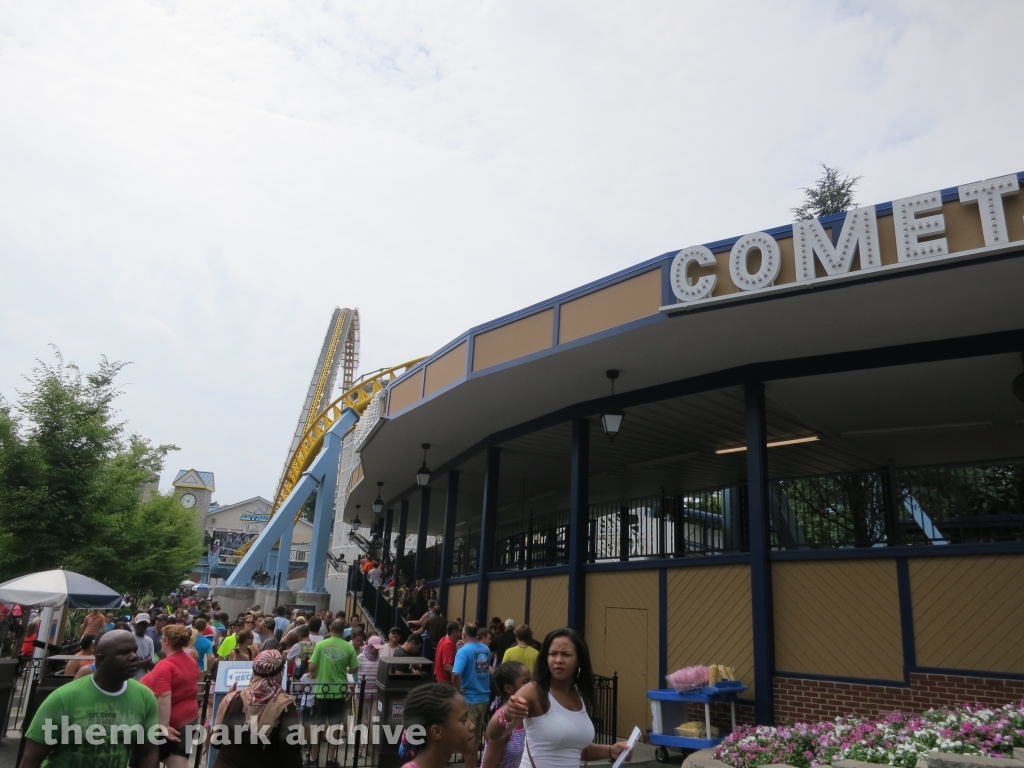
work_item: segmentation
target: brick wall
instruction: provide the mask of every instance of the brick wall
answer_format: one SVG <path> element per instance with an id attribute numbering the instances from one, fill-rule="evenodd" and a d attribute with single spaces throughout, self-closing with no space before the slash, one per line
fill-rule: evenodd
<path id="1" fill-rule="evenodd" d="M 711 718 L 712 726 L 719 728 L 722 733 L 728 733 L 732 731 L 730 707 L 727 703 L 716 703 L 711 705 Z M 752 704 L 739 701 L 736 706 L 736 719 L 737 725 L 755 725 L 755 709 Z M 704 704 L 690 704 L 687 709 L 687 715 L 690 720 L 703 723 L 705 719 Z"/>
<path id="2" fill-rule="evenodd" d="M 820 721 L 851 714 L 873 716 L 882 711 L 903 710 L 921 712 L 933 707 L 971 703 L 998 705 L 1024 700 L 1024 680 L 997 679 L 962 675 L 912 673 L 910 686 L 890 686 L 815 680 L 787 677 L 774 677 L 776 723 Z"/>

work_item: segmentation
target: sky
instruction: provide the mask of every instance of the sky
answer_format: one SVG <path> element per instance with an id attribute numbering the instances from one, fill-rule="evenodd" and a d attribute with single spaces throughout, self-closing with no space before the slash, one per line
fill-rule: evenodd
<path id="1" fill-rule="evenodd" d="M 823 162 L 862 176 L 856 197 L 863 205 L 1023 170 L 1024 80 L 1021 74 L 1024 3 L 1018 2 L 558 2 L 151 2 L 29 3 L 0 0 L 0 394 L 13 401 L 37 358 L 52 362 L 51 344 L 87 371 L 102 357 L 128 362 L 119 412 L 134 432 L 181 448 L 169 456 L 161 488 L 183 467 L 214 471 L 219 503 L 272 496 L 333 307 L 359 307 L 362 323 L 362 372 L 431 353 L 469 328 L 673 249 L 785 224 Z"/>

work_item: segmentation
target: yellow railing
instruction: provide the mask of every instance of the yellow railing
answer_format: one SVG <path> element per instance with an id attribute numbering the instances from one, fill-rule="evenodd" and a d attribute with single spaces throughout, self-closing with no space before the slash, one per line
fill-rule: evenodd
<path id="1" fill-rule="evenodd" d="M 390 383 L 425 358 L 419 358 L 396 366 L 365 375 L 309 422 L 301 441 L 289 459 L 286 470 L 276 494 L 271 517 L 277 512 L 301 477 L 322 449 L 324 437 L 346 408 L 351 408 L 361 415 L 372 400 Z M 236 555 L 244 555 L 254 539 L 235 550 Z"/>

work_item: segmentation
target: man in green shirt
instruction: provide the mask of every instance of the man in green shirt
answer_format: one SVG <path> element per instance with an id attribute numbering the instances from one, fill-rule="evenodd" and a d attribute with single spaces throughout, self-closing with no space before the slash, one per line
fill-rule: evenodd
<path id="1" fill-rule="evenodd" d="M 353 646 L 342 637 L 346 627 L 344 619 L 335 619 L 330 625 L 330 636 L 316 643 L 310 662 L 310 674 L 317 682 L 312 720 L 314 729 L 318 726 L 337 726 L 342 724 L 346 713 L 348 673 L 358 672 L 358 660 Z M 328 767 L 335 765 L 338 746 L 336 742 L 328 747 Z M 315 737 L 310 753 L 310 760 L 316 763 L 319 756 L 319 739 Z"/>
<path id="2" fill-rule="evenodd" d="M 26 734 L 27 740 L 22 766 L 28 768 L 125 768 L 135 749 L 138 753 L 138 768 L 157 768 L 159 761 L 158 744 L 162 742 L 156 698 L 147 687 L 132 679 L 139 665 L 135 639 L 129 631 L 117 630 L 104 634 L 95 646 L 95 673 L 70 682 L 50 694 L 38 709 Z M 179 739 L 176 731 L 168 729 L 166 733 L 174 741 Z"/>
<path id="3" fill-rule="evenodd" d="M 237 632 L 241 630 L 243 626 L 242 622 L 237 621 L 228 628 L 228 636 L 222 640 L 216 654 L 221 658 L 226 659 L 229 657 L 231 652 L 237 645 Z"/>

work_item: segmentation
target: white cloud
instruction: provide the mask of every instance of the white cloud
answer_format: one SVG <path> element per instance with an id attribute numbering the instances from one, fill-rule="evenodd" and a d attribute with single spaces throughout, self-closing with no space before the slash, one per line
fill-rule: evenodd
<path id="1" fill-rule="evenodd" d="M 674 248 L 783 223 L 822 160 L 864 175 L 859 199 L 871 203 L 1020 169 L 1022 106 L 1018 39 L 1024 8 L 1020 3 L 442 3 L 160 3 L 0 4 L 0 350 L 0 391 L 9 396 L 49 341 L 86 367 L 105 354 L 133 362 L 123 409 L 135 428 L 156 440 L 182 445 L 167 469 L 189 466 L 216 471 L 222 502 L 272 492 L 332 306 L 360 306 L 363 319 L 364 371 L 431 352 L 466 328 Z"/>

